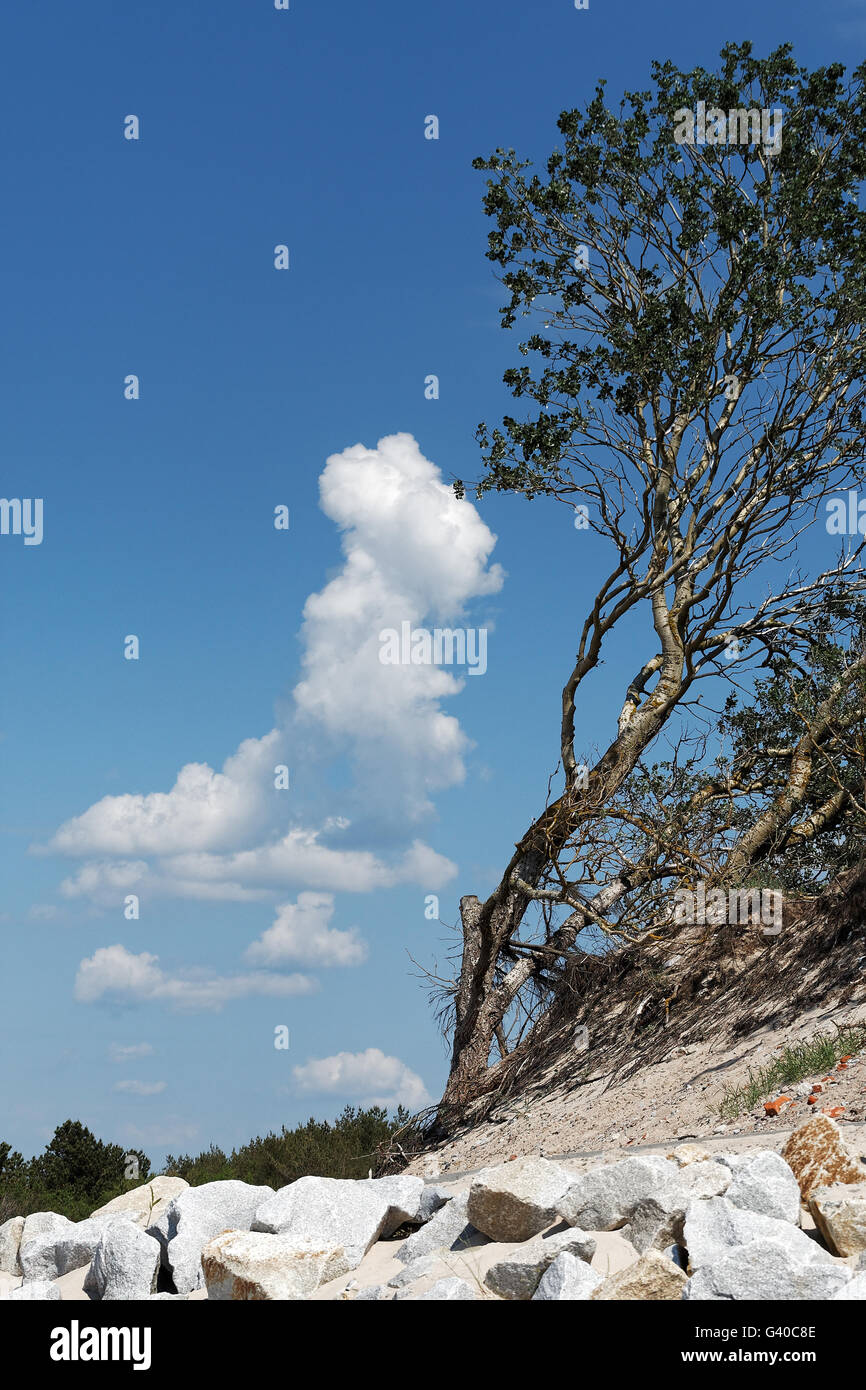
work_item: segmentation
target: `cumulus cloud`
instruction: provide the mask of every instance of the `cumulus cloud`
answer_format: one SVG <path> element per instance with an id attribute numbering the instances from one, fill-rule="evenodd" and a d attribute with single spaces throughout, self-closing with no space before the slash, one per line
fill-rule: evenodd
<path id="1" fill-rule="evenodd" d="M 272 889 L 246 887 L 214 872 L 209 875 L 206 868 L 202 877 L 186 877 L 172 866 L 182 861 L 167 858 L 159 861 L 159 868 L 153 868 L 145 861 L 94 860 L 86 862 L 75 873 L 61 881 L 60 892 L 68 899 L 84 898 L 104 908 L 116 908 L 119 900 L 129 894 L 147 895 L 148 899 L 165 898 L 195 899 L 204 901 L 253 902 L 272 898 Z M 224 862 L 220 856 L 206 856 L 200 859 L 190 859 L 193 864 L 221 866 Z"/>
<path id="2" fill-rule="evenodd" d="M 303 678 L 294 690 L 298 711 L 337 744 L 348 742 L 365 797 L 396 808 L 400 816 L 414 821 L 431 811 L 429 792 L 461 781 L 468 742 L 455 716 L 443 713 L 439 701 L 458 692 L 462 683 L 451 670 L 435 665 L 382 665 L 380 633 L 406 621 L 417 626 L 427 618 L 451 622 L 462 618 L 470 601 L 499 591 L 505 578 L 499 565 L 487 566 L 496 539 L 470 502 L 458 500 L 410 434 L 401 433 L 380 440 L 375 450 L 359 444 L 329 458 L 320 480 L 321 509 L 340 527 L 345 561 L 340 573 L 305 603 Z"/>
<path id="3" fill-rule="evenodd" d="M 342 1052 L 330 1057 L 310 1060 L 292 1069 L 297 1087 L 301 1092 L 337 1096 L 369 1105 L 375 1104 L 390 1107 L 401 1104 L 414 1111 L 430 1103 L 430 1097 L 421 1078 L 399 1059 L 385 1054 L 378 1048 L 370 1048 L 358 1053 Z"/>
<path id="4" fill-rule="evenodd" d="M 62 896 L 116 909 L 125 895 L 249 903 L 297 892 L 297 901 L 278 906 L 275 922 L 247 950 L 251 965 L 358 965 L 367 950 L 357 931 L 331 925 L 334 893 L 378 891 L 408 882 L 436 892 L 456 876 L 456 866 L 419 837 L 418 823 L 432 813 L 434 793 L 462 781 L 469 744 L 457 718 L 443 707 L 464 684 L 461 667 L 381 663 L 381 635 L 385 629 L 462 624 L 471 605 L 498 593 L 505 576 L 491 558 L 496 539 L 470 501 L 458 499 L 410 434 L 383 437 L 374 449 L 358 444 L 328 458 L 320 479 L 320 506 L 341 534 L 342 562 L 335 575 L 305 603 L 301 633 L 301 674 L 277 726 L 260 737 L 246 737 L 218 771 L 202 760 L 185 763 L 171 788 L 104 797 L 61 825 L 45 850 L 82 861 L 61 885 Z M 74 992 L 84 1004 L 105 998 L 160 1001 L 179 1009 L 218 1009 L 234 998 L 307 993 L 317 985 L 303 974 L 285 975 L 262 968 L 228 977 L 190 971 L 166 973 L 155 956 L 104 946 L 79 965 Z M 358 1056 L 388 1072 L 374 1094 L 417 1096 L 424 1087 L 399 1061 L 372 1050 Z M 327 757 L 350 770 L 350 777 L 295 776 Z M 292 769 L 292 796 L 274 788 L 274 767 L 284 763 Z M 358 1060 L 341 1053 L 348 1071 Z"/>
<path id="5" fill-rule="evenodd" d="M 153 1045 L 147 1042 L 125 1045 L 114 1043 L 110 1044 L 109 1053 L 111 1060 L 116 1063 L 123 1063 L 143 1057 L 153 1055 L 154 1051 Z"/>
<path id="6" fill-rule="evenodd" d="M 161 897 L 236 902 L 271 900 L 275 891 L 291 887 L 353 892 L 368 892 L 410 882 L 434 891 L 446 885 L 457 873 L 455 864 L 417 838 L 408 848 L 387 860 L 368 850 L 338 848 L 322 843 L 321 832 L 297 829 L 270 844 L 232 854 L 189 854 L 163 858 L 155 870 L 144 861 L 89 861 L 61 882 L 60 891 L 68 899 L 83 898 L 107 908 L 114 908 L 127 893 L 146 894 L 149 900 Z M 331 835 L 347 828 L 342 824 L 329 826 Z"/>
<path id="7" fill-rule="evenodd" d="M 305 892 L 299 895 L 296 903 L 285 903 L 278 907 L 275 922 L 247 949 L 246 957 L 251 963 L 276 966 L 294 962 L 308 966 L 355 966 L 365 962 L 369 949 L 355 927 L 339 931 L 329 925 L 335 911 L 333 894 Z"/>
<path id="8" fill-rule="evenodd" d="M 230 855 L 180 855 L 166 867 L 185 881 L 235 882 L 241 878 L 248 885 L 262 884 L 277 888 L 290 885 L 349 892 L 365 892 L 411 882 L 435 888 L 442 886 L 455 876 L 456 869 L 452 862 L 417 840 L 391 863 L 368 850 L 338 849 L 322 843 L 319 832 L 297 829 L 290 832 L 275 843 Z"/>
<path id="9" fill-rule="evenodd" d="M 115 1083 L 113 1090 L 143 1097 L 158 1094 L 165 1090 L 167 1085 L 166 1081 L 147 1082 L 135 1080 L 123 1080 Z"/>
<path id="10" fill-rule="evenodd" d="M 103 797 L 80 816 L 63 823 L 47 847 L 69 855 L 115 854 L 172 854 L 181 851 L 234 847 L 266 823 L 269 794 L 273 789 L 273 770 L 285 735 L 274 729 L 262 738 L 244 740 L 219 773 L 203 763 L 190 763 L 182 768 L 171 791 Z"/>
<path id="11" fill-rule="evenodd" d="M 157 956 L 145 952 L 135 955 L 119 944 L 97 949 L 93 956 L 80 962 L 75 981 L 75 998 L 81 1003 L 90 1004 L 102 999 L 133 1002 L 157 1001 L 167 1003 L 178 1009 L 187 1011 L 218 1010 L 231 1000 L 252 996 L 283 997 L 314 992 L 317 986 L 315 981 L 301 974 L 281 975 L 263 971 L 231 976 L 215 976 L 200 972 L 170 975 L 160 968 Z"/>

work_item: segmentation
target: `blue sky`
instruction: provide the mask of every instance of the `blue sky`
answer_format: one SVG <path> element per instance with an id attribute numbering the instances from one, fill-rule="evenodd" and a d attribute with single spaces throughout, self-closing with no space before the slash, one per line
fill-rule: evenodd
<path id="1" fill-rule="evenodd" d="M 515 359 L 517 338 L 500 330 L 475 156 L 502 145 L 542 159 L 556 143 L 557 113 L 586 100 L 602 75 L 611 92 L 646 85 L 652 57 L 711 66 L 723 42 L 750 37 L 760 53 L 791 39 L 800 62 L 861 61 L 865 29 L 857 6 L 770 5 L 732 3 L 719 13 L 671 0 L 663 7 L 595 0 L 581 13 L 567 0 L 441 0 L 437 5 L 304 3 L 276 12 L 270 0 L 153 0 L 147 5 L 51 3 L 10 8 L 2 20 L 3 254 L 0 259 L 3 495 L 45 499 L 42 545 L 1 537 L 2 603 L 0 1136 L 30 1154 L 69 1116 L 152 1155 L 241 1143 L 253 1134 L 371 1100 L 418 1105 L 440 1094 L 448 1061 L 411 959 L 442 962 L 452 936 L 424 913 L 428 894 L 439 894 L 441 922 L 454 924 L 461 893 L 487 893 L 542 799 L 557 757 L 559 696 L 600 561 L 599 544 L 552 504 L 497 497 L 458 507 L 449 480 L 479 473 L 474 427 L 508 407 L 500 375 Z M 487 672 L 455 682 L 450 672 L 369 665 L 370 624 L 387 612 L 429 625 L 449 620 L 489 630 Z M 634 653 L 615 651 L 580 710 L 587 745 L 606 738 Z M 273 789 L 273 766 L 290 767 L 289 790 Z M 123 139 L 126 115 L 140 117 L 140 140 Z M 289 246 L 290 270 L 274 269 L 275 245 Z M 127 374 L 140 377 L 140 400 L 123 398 Z M 439 116 L 440 139 L 424 140 L 426 115 Z M 123 916 L 128 892 L 140 896 L 139 920 Z M 140 638 L 139 660 L 123 659 L 127 634 Z M 276 506 L 290 508 L 289 530 L 273 528 Z M 289 1051 L 273 1048 L 278 1025 L 290 1029 Z M 424 398 L 427 375 L 439 377 L 439 399 Z"/>

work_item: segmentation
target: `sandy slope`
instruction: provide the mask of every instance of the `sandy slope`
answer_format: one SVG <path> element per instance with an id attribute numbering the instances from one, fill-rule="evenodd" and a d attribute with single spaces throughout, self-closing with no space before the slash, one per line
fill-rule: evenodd
<path id="1" fill-rule="evenodd" d="M 429 1173 L 465 1170 L 529 1154 L 587 1154 L 607 1160 L 650 1146 L 666 1147 L 671 1140 L 719 1138 L 718 1147 L 732 1149 L 732 1137 L 755 1135 L 765 1147 L 781 1147 L 777 1140 L 808 1118 L 808 1082 L 821 1080 L 819 1074 L 787 1092 L 795 1099 L 776 1119 L 766 1117 L 762 1102 L 735 1120 L 721 1121 L 719 1111 L 727 1090 L 744 1084 L 750 1072 L 766 1066 L 785 1045 L 813 1038 L 817 1032 L 833 1032 L 835 1025 L 866 1021 L 866 1004 L 808 1010 L 789 1026 L 768 1026 L 739 1041 L 688 1042 L 672 1033 L 666 1057 L 643 1066 L 634 1062 L 626 1077 L 616 1071 L 591 1072 L 578 1079 L 563 1078 L 561 1060 L 553 1078 L 542 1076 L 516 1100 L 494 1106 L 488 1119 L 463 1131 L 410 1165 L 409 1171 Z M 819 1105 L 845 1106 L 839 1122 L 852 1149 L 858 1141 L 866 1154 L 866 1050 L 825 1084 Z M 575 1072 L 585 1070 L 592 1053 L 575 1054 Z"/>

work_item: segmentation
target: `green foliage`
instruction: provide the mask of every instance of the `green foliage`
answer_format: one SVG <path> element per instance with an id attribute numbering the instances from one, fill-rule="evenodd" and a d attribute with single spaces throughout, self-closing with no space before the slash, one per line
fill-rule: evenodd
<path id="1" fill-rule="evenodd" d="M 9 1215 L 26 1215 L 33 1211 L 53 1210 L 74 1220 L 81 1219 L 106 1202 L 145 1181 L 150 1171 L 150 1161 L 143 1152 L 126 1150 L 118 1145 L 104 1143 L 79 1121 L 68 1120 L 59 1126 L 42 1154 L 26 1162 L 20 1153 L 12 1153 L 7 1143 L 0 1143 L 0 1210 Z M 138 1160 L 138 1174 L 133 1178 L 125 1177 L 131 1156 Z"/>
<path id="2" fill-rule="evenodd" d="M 45 1187 L 50 1190 L 68 1190 L 75 1195 L 95 1199 L 109 1187 L 122 1189 L 127 1169 L 127 1151 L 117 1144 L 106 1144 L 96 1138 L 90 1130 L 78 1121 L 67 1120 L 58 1128 L 37 1164 L 37 1171 Z M 146 1180 L 151 1166 L 145 1154 L 135 1153 L 138 1162 L 137 1183 Z"/>
<path id="3" fill-rule="evenodd" d="M 787 1046 L 773 1063 L 754 1072 L 750 1069 L 748 1082 L 740 1088 L 726 1088 L 719 1114 L 723 1120 L 730 1120 L 751 1109 L 763 1098 L 773 1095 L 781 1088 L 828 1071 L 842 1056 L 859 1052 L 866 1043 L 866 1026 L 852 1026 L 838 1029 L 836 1034 L 818 1033 L 810 1040 Z"/>
<path id="4" fill-rule="evenodd" d="M 164 1172 L 185 1178 L 191 1185 L 226 1179 L 236 1179 L 258 1185 L 282 1186 L 306 1175 L 346 1178 L 366 1178 L 374 1163 L 377 1147 L 408 1121 L 409 1113 L 401 1106 L 390 1119 L 385 1108 L 375 1106 L 365 1110 L 348 1105 L 333 1123 L 312 1119 L 290 1130 L 283 1126 L 279 1134 L 270 1131 L 264 1138 L 257 1137 L 228 1156 L 215 1145 L 195 1157 L 167 1155 Z"/>
<path id="5" fill-rule="evenodd" d="M 649 401 L 658 418 L 703 417 L 707 403 L 721 398 L 724 372 L 737 375 L 746 404 L 750 393 L 794 370 L 816 398 L 829 375 L 839 370 L 853 383 L 866 368 L 866 339 L 855 331 L 838 354 L 839 334 L 862 322 L 866 300 L 866 216 L 857 194 L 866 173 L 865 64 L 846 83 L 841 63 L 811 72 L 795 64 L 789 44 L 758 60 L 748 42 L 724 46 L 718 70 L 679 71 L 671 61 L 652 63 L 652 90 L 625 93 L 616 111 L 607 108 L 603 81 L 584 109 L 565 110 L 557 121 L 562 140 L 540 172 L 506 148 L 473 163 L 490 174 L 483 206 L 493 222 L 487 252 L 511 297 L 500 313 L 506 329 L 528 314 L 543 318 L 543 329 L 519 344 L 524 362 L 503 376 L 514 397 L 535 402 L 540 412 L 532 419 L 505 418 L 502 429 L 478 428 L 487 471 L 479 487 L 530 495 L 581 488 L 581 473 L 602 420 L 638 414 Z M 724 110 L 758 108 L 783 112 L 782 146 L 769 157 L 760 144 L 684 146 L 675 141 L 677 110 L 694 110 L 699 100 Z M 859 399 L 833 419 L 840 458 L 860 460 L 865 429 Z M 575 262 L 578 248 L 591 248 L 588 271 Z"/>
<path id="6" fill-rule="evenodd" d="M 192 1185 L 234 1178 L 252 1184 L 279 1187 L 306 1175 L 365 1179 L 376 1161 L 376 1149 L 407 1122 L 410 1113 L 400 1106 L 392 1117 L 379 1105 L 364 1109 L 347 1106 L 333 1123 L 311 1119 L 304 1124 L 256 1139 L 228 1154 L 214 1144 L 196 1156 L 167 1156 L 163 1173 L 183 1177 Z M 68 1120 L 59 1126 L 43 1153 L 27 1161 L 6 1142 L 0 1142 L 0 1223 L 12 1216 L 50 1209 L 77 1221 L 120 1194 L 147 1183 L 151 1165 L 145 1154 L 101 1142 L 79 1121 Z M 138 1176 L 126 1179 L 127 1161 L 133 1152 L 138 1160 Z"/>

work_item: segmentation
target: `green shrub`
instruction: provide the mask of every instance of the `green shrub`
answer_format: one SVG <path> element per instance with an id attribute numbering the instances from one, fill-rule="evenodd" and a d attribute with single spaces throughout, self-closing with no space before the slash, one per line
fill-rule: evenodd
<path id="1" fill-rule="evenodd" d="M 283 1186 L 304 1175 L 364 1179 L 375 1164 L 377 1148 L 410 1118 L 401 1107 L 390 1119 L 386 1110 L 377 1106 L 364 1109 L 347 1106 L 333 1123 L 311 1119 L 304 1124 L 258 1137 L 228 1155 L 215 1144 L 197 1155 L 167 1156 L 163 1173 L 182 1177 L 192 1185 L 234 1178 L 256 1185 Z M 43 1153 L 27 1161 L 7 1143 L 0 1141 L 0 1224 L 10 1217 L 38 1211 L 55 1211 L 77 1222 L 116 1196 L 146 1182 L 151 1166 L 146 1154 L 101 1141 L 80 1122 L 68 1120 L 59 1126 Z M 135 1177 L 127 1177 L 128 1160 L 133 1153 L 139 1164 Z"/>

